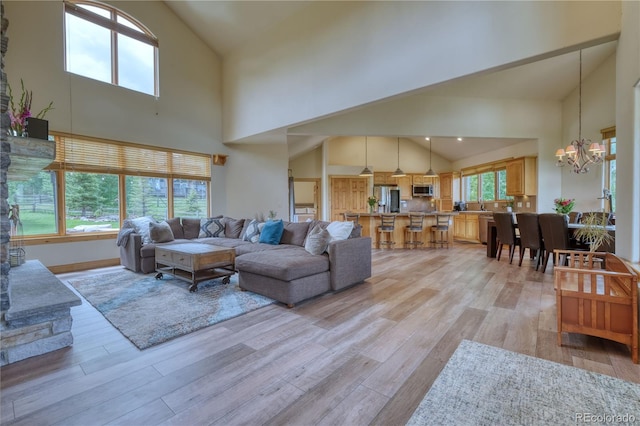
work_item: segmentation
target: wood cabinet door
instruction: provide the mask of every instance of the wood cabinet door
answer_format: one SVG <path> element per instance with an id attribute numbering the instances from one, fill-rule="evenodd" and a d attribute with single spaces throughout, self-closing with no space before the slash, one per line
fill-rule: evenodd
<path id="1" fill-rule="evenodd" d="M 517 160 L 509 161 L 506 165 L 506 194 L 510 196 L 519 196 L 524 195 L 524 159 L 515 159 Z"/>
<path id="2" fill-rule="evenodd" d="M 477 215 L 465 215 L 465 238 L 470 241 L 479 242 L 479 221 Z"/>
<path id="3" fill-rule="evenodd" d="M 453 177 L 452 173 L 444 173 L 439 175 L 440 191 L 440 198 L 442 199 L 451 200 L 453 197 Z"/>
<path id="4" fill-rule="evenodd" d="M 348 212 L 363 213 L 368 212 L 368 207 L 367 200 L 368 196 L 369 180 L 365 177 L 352 178 L 346 177 L 331 177 L 331 195 L 330 193 L 331 217 L 331 221 L 340 221 L 344 220 L 344 213 Z"/>
<path id="5" fill-rule="evenodd" d="M 453 220 L 454 226 L 454 237 L 456 238 L 465 239 L 466 235 L 466 231 L 465 218 L 463 215 L 457 215 L 459 216 L 454 216 Z"/>
<path id="6" fill-rule="evenodd" d="M 396 178 L 398 187 L 400 190 L 400 196 L 401 200 L 412 200 L 412 177 L 408 175 L 407 176 L 401 177 Z"/>
<path id="7" fill-rule="evenodd" d="M 396 178 L 391 177 L 392 173 L 393 172 L 374 172 L 374 185 L 381 185 L 396 184 Z"/>
<path id="8" fill-rule="evenodd" d="M 415 185 L 421 185 L 426 183 L 425 180 L 431 178 L 425 177 L 422 175 L 417 174 L 413 174 L 412 176 L 411 174 L 412 180 L 412 184 Z"/>

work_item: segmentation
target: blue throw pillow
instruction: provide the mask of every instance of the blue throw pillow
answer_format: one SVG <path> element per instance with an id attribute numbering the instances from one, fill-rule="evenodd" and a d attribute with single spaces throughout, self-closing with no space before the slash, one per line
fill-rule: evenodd
<path id="1" fill-rule="evenodd" d="M 284 224 L 282 219 L 276 221 L 272 220 L 265 223 L 262 230 L 260 233 L 259 243 L 265 243 L 275 245 L 279 245 L 284 229 Z"/>

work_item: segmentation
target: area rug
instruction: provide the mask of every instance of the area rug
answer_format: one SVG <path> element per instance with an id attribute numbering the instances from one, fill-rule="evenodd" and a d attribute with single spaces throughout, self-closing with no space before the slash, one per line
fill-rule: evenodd
<path id="1" fill-rule="evenodd" d="M 408 422 L 409 425 L 495 425 L 516 424 L 539 425 L 589 423 L 620 423 L 625 424 L 640 422 L 640 385 L 615 378 L 469 341 L 463 340 L 446 365 Z"/>
<path id="2" fill-rule="evenodd" d="M 117 272 L 69 280 L 69 283 L 127 338 L 141 350 L 171 339 L 246 313 L 273 303 L 272 299 L 247 291 L 240 291 L 237 280 L 237 274 L 232 276 L 230 284 L 222 284 L 222 278 L 199 283 L 197 292 L 189 292 L 189 283 L 174 278 L 168 273 L 161 279 L 155 279 L 155 274 L 142 275 L 126 270 Z"/>

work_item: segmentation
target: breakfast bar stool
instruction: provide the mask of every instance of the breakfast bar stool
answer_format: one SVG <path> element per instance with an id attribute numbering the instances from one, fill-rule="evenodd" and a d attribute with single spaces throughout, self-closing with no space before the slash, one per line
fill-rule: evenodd
<path id="1" fill-rule="evenodd" d="M 404 242 L 405 248 L 412 246 L 415 248 L 420 245 L 425 244 L 422 240 L 423 227 L 423 223 L 425 215 L 424 213 L 409 213 L 409 225 L 405 227 L 405 238 Z"/>
<path id="2" fill-rule="evenodd" d="M 396 214 L 380 214 L 381 221 L 381 225 L 377 227 L 377 247 L 380 248 L 383 244 L 390 248 L 395 244 L 394 238 L 395 224 Z M 383 242 L 382 237 L 384 235 L 386 235 L 385 239 Z"/>
<path id="3" fill-rule="evenodd" d="M 356 213 L 352 213 L 346 212 L 344 214 L 344 220 L 346 221 L 350 221 L 354 223 L 354 227 L 358 225 L 359 224 L 359 220 L 360 214 Z"/>
<path id="4" fill-rule="evenodd" d="M 441 248 L 446 245 L 447 250 L 449 247 L 449 231 L 450 221 L 451 215 L 436 214 L 436 225 L 431 226 L 431 235 L 432 233 L 431 243 L 433 247 L 437 247 L 439 243 Z"/>

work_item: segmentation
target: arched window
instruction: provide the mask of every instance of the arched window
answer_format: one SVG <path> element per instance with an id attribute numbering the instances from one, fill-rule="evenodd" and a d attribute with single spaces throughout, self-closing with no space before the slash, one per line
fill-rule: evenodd
<path id="1" fill-rule="evenodd" d="M 158 40 L 146 27 L 134 18 L 113 6 L 90 0 L 66 0 L 64 4 L 65 10 L 65 61 L 66 71 L 158 97 Z"/>

